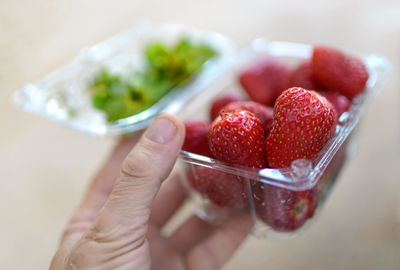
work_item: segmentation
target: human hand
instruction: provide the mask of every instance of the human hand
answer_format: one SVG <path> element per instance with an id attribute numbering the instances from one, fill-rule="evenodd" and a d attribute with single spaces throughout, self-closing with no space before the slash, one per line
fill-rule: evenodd
<path id="1" fill-rule="evenodd" d="M 185 192 L 178 179 L 171 179 L 162 184 L 171 172 L 184 140 L 184 127 L 181 121 L 169 115 L 163 115 L 158 117 L 142 136 L 136 135 L 122 139 L 92 183 L 84 199 L 72 217 L 64 232 L 58 249 L 52 261 L 50 269 L 153 269 L 174 270 L 187 269 L 194 270 L 199 269 L 204 270 L 219 269 L 230 257 L 246 237 L 246 232 L 230 229 L 229 226 L 214 228 L 195 216 L 191 217 L 168 237 L 162 236 L 161 229 L 185 200 Z M 238 222 L 231 220 L 227 222 Z"/>

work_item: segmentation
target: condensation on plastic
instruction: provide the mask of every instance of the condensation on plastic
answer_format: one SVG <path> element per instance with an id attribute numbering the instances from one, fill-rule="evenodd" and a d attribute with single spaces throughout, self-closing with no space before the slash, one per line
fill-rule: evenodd
<path id="1" fill-rule="evenodd" d="M 239 211 L 215 205 L 204 194 L 200 194 L 193 189 L 187 179 L 188 171 L 197 166 L 201 166 L 239 177 L 245 177 L 249 182 L 253 181 L 295 192 L 318 189 L 318 209 L 319 211 L 339 173 L 349 156 L 349 151 L 353 149 L 353 130 L 359 121 L 370 99 L 375 96 L 382 85 L 390 69 L 389 63 L 384 57 L 377 55 L 360 55 L 368 70 L 369 76 L 365 91 L 360 95 L 352 100 L 352 104 L 348 112 L 343 113 L 339 119 L 335 135 L 315 158 L 311 160 L 302 159 L 293 161 L 290 168 L 278 169 L 267 168 L 260 170 L 232 167 L 225 163 L 203 156 L 188 152 L 182 151 L 176 171 L 185 180 L 184 184 L 189 191 L 193 209 L 200 217 L 214 224 L 221 224 L 230 216 L 240 214 Z M 181 114 L 198 116 L 195 110 L 200 110 L 198 106 L 207 106 L 215 96 L 226 90 L 242 91 L 237 82 L 237 76 L 246 66 L 263 58 L 273 57 L 285 61 L 289 65 L 293 65 L 304 59 L 310 58 L 313 46 L 304 44 L 284 42 L 269 42 L 264 39 L 255 39 L 249 48 L 244 49 L 240 52 L 230 76 L 225 76 L 224 80 L 202 92 L 202 99 L 193 100 Z M 255 212 L 251 186 L 249 184 L 249 204 L 245 211 L 253 218 L 254 225 L 250 231 L 258 237 L 273 236 L 280 238 L 288 238 L 296 233 L 288 232 L 282 233 L 275 230 L 260 220 Z"/>
<path id="2" fill-rule="evenodd" d="M 114 135 L 137 131 L 149 125 L 156 115 L 163 113 L 177 113 L 187 101 L 224 73 L 231 65 L 236 53 L 235 45 L 228 39 L 219 33 L 202 31 L 175 24 L 156 24 L 142 20 L 133 27 L 96 45 L 84 49 L 71 63 L 48 75 L 38 82 L 26 84 L 13 95 L 13 102 L 19 107 L 29 112 L 41 115 L 90 134 L 98 136 L 107 135 Z M 112 123 L 108 123 L 104 114 L 92 106 L 91 96 L 87 89 L 88 84 L 100 68 L 105 67 L 118 74 L 124 75 L 131 70 L 141 70 L 144 65 L 143 51 L 146 45 L 153 41 L 161 41 L 171 45 L 183 36 L 195 41 L 205 42 L 217 51 L 218 55 L 205 63 L 201 71 L 187 84 L 171 91 L 150 108 L 138 114 L 117 121 Z"/>

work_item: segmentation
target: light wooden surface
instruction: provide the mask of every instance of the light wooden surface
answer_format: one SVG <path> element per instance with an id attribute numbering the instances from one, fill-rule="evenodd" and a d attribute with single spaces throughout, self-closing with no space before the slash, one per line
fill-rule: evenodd
<path id="1" fill-rule="evenodd" d="M 399 110 L 400 20 L 400 4 L 397 0 L 369 1 L 251 1 L 219 0 L 185 1 L 181 0 L 159 1 L 51 0 L 0 0 L 0 204 L 0 269 L 46 269 L 55 250 L 60 232 L 81 196 L 88 182 L 105 157 L 113 142 L 109 139 L 96 139 L 38 117 L 16 110 L 11 104 L 9 99 L 12 92 L 27 82 L 34 81 L 69 61 L 82 47 L 93 44 L 132 25 L 138 19 L 179 23 L 206 30 L 213 30 L 224 33 L 242 47 L 254 38 L 262 36 L 270 39 L 335 45 L 348 51 L 383 54 L 391 61 L 393 68 L 390 78 L 380 94 L 371 102 L 359 129 L 359 149 L 352 161 L 348 163 L 317 221 L 309 230 L 294 239 L 285 241 L 268 240 L 258 241 L 250 237 L 223 269 L 229 270 L 244 269 L 334 269 L 338 270 L 357 269 L 400 269 L 400 114 Z"/>

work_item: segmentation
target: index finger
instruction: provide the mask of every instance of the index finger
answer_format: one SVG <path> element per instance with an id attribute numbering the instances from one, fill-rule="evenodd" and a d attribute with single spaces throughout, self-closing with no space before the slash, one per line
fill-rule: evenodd
<path id="1" fill-rule="evenodd" d="M 141 134 L 136 134 L 125 137 L 122 137 L 118 142 L 89 186 L 82 202 L 75 211 L 63 232 L 60 242 L 59 250 L 61 255 L 63 250 L 68 249 L 74 245 L 75 243 L 90 226 L 94 220 L 98 212 L 102 207 L 108 198 L 121 167 L 122 162 L 139 139 Z M 54 256 L 54 260 L 58 260 L 58 256 Z"/>
<path id="2" fill-rule="evenodd" d="M 124 159 L 140 138 L 141 134 L 135 134 L 123 137 L 119 140 L 99 171 L 90 184 L 82 201 L 72 216 L 66 229 L 63 237 L 78 230 L 84 231 L 95 218 L 98 212 L 102 207 L 106 201 L 112 189 L 116 179 L 120 171 L 121 165 Z"/>
<path id="3" fill-rule="evenodd" d="M 79 208 L 77 209 L 90 209 L 96 212 L 103 206 L 109 195 L 112 189 L 116 179 L 120 171 L 121 165 L 125 158 L 134 146 L 135 146 L 141 135 L 141 132 L 128 136 L 122 137 L 118 142 L 98 173 L 97 174 L 90 185 L 84 198 Z"/>

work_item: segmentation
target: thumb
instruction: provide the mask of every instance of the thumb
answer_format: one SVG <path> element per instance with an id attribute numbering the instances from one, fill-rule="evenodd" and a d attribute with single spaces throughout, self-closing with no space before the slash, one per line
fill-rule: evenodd
<path id="1" fill-rule="evenodd" d="M 145 237 L 152 203 L 154 198 L 158 191 L 163 180 L 167 178 L 173 167 L 183 143 L 185 131 L 183 123 L 174 116 L 166 115 L 161 115 L 153 122 L 145 132 L 137 144 L 131 151 L 123 162 L 120 174 L 107 201 L 98 216 L 92 228 L 89 233 L 95 233 L 94 238 L 103 237 L 109 238 L 104 240 L 108 242 L 114 238 L 129 236 L 139 239 Z"/>
<path id="2" fill-rule="evenodd" d="M 159 189 L 161 184 L 169 175 L 173 167 L 183 143 L 185 131 L 183 123 L 175 117 L 168 115 L 161 115 L 152 123 L 142 136 L 139 141 L 124 160 L 121 170 L 108 199 L 98 214 L 97 218 L 89 229 L 75 245 L 64 262 L 70 267 L 73 266 L 78 269 L 91 269 L 101 265 L 108 269 L 115 269 L 122 265 L 130 269 L 150 269 L 150 255 L 146 235 L 152 202 Z"/>

